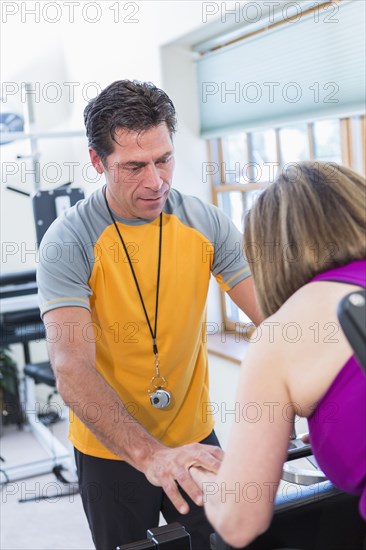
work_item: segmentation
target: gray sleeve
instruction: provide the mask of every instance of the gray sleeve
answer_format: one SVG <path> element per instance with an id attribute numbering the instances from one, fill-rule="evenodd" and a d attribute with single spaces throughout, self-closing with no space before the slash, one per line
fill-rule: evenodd
<path id="1" fill-rule="evenodd" d="M 94 259 L 94 252 L 92 244 L 85 242 L 73 228 L 72 221 L 69 217 L 63 215 L 52 224 L 42 240 L 39 250 L 37 273 L 38 297 L 41 315 L 53 309 L 68 306 L 77 306 L 86 308 L 90 311 L 89 299 L 92 293 L 88 283 Z"/>
<path id="2" fill-rule="evenodd" d="M 243 255 L 243 236 L 227 215 L 219 208 L 196 197 L 182 194 L 175 190 L 172 190 L 167 211 L 176 215 L 185 224 L 199 231 L 209 241 L 202 251 L 202 262 L 211 261 L 211 271 L 224 291 L 228 291 L 245 278 L 251 275 L 249 267 Z"/>
<path id="3" fill-rule="evenodd" d="M 228 291 L 245 278 L 251 275 L 248 264 L 243 255 L 243 236 L 234 224 L 224 212 L 211 204 L 210 210 L 214 234 L 214 256 L 212 268 L 212 272 L 223 290 Z"/>

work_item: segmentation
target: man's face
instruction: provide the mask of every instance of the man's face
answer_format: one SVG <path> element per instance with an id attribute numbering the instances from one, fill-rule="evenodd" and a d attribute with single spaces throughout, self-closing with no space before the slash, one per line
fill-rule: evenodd
<path id="1" fill-rule="evenodd" d="M 91 148 L 90 153 L 91 160 L 98 173 L 105 173 L 107 188 L 107 199 L 111 208 L 123 218 L 140 218 L 150 220 L 157 218 L 162 211 L 171 187 L 174 164 L 174 151 L 168 128 L 164 122 L 158 126 L 143 132 L 138 136 L 138 132 L 127 132 L 123 129 L 116 131 L 114 150 L 106 159 L 104 166 L 96 153 Z"/>

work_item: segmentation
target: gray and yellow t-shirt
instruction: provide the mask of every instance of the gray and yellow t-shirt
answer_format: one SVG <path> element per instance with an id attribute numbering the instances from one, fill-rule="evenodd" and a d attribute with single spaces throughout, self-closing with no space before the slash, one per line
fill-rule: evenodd
<path id="1" fill-rule="evenodd" d="M 224 291 L 228 290 L 251 274 L 242 254 L 242 236 L 225 214 L 217 208 L 191 196 L 186 196 L 172 189 L 165 205 L 163 215 L 161 268 L 157 337 L 160 361 L 160 372 L 167 380 L 173 402 L 165 409 L 155 409 L 150 403 L 148 392 L 151 379 L 155 373 L 151 336 L 128 262 L 118 235 L 107 210 L 103 194 L 101 189 L 68 210 L 52 224 L 41 243 L 39 268 L 37 274 L 41 313 L 65 306 L 77 306 L 86 308 L 91 312 L 92 320 L 91 332 L 96 346 L 96 369 L 117 392 L 134 416 L 154 437 L 171 447 L 199 441 L 210 434 L 214 420 L 203 418 L 203 405 L 209 402 L 207 356 L 205 333 L 207 294 L 211 271 Z M 124 219 L 115 214 L 118 226 L 127 247 L 139 284 L 151 325 L 154 326 L 159 233 L 159 218 L 150 222 L 139 219 Z M 118 458 L 101 444 L 80 419 L 74 417 L 70 427 L 70 438 L 75 447 L 84 453 L 103 458 Z"/>

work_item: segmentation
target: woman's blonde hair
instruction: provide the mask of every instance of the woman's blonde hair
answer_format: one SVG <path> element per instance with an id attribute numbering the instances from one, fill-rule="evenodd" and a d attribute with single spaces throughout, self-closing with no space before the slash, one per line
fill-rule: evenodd
<path id="1" fill-rule="evenodd" d="M 244 232 L 244 253 L 251 267 L 259 303 L 263 313 L 266 317 L 272 314 L 297 290 L 312 279 L 317 274 L 357 259 L 366 258 L 366 179 L 346 167 L 330 163 L 313 161 L 295 164 L 284 170 L 268 188 L 262 193 L 246 216 Z"/>

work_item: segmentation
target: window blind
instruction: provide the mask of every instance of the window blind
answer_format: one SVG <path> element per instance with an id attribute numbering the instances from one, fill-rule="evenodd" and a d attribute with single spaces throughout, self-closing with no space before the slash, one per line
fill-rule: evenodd
<path id="1" fill-rule="evenodd" d="M 339 3 L 305 14 L 301 14 L 289 21 L 263 32 L 206 54 L 196 61 L 201 123 L 201 136 L 213 137 L 241 130 L 247 131 L 333 117 L 350 116 L 365 112 L 365 39 L 366 1 L 344 0 Z"/>

